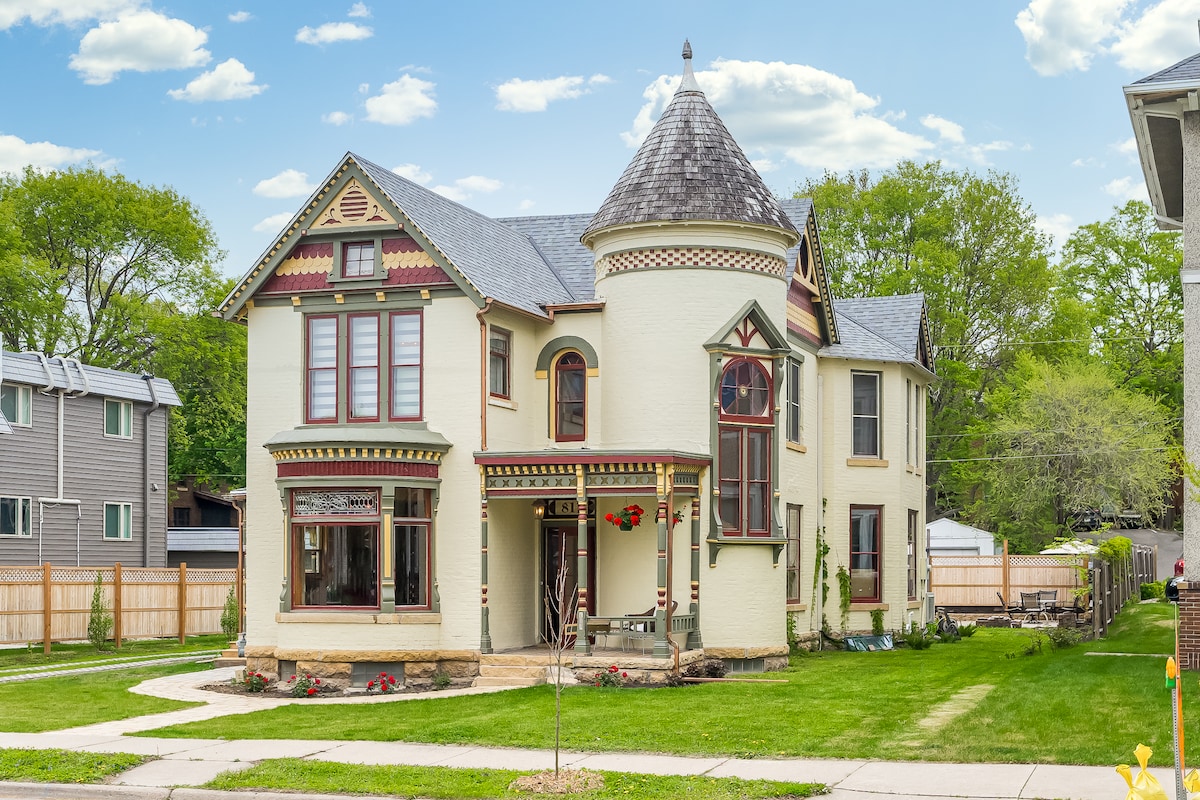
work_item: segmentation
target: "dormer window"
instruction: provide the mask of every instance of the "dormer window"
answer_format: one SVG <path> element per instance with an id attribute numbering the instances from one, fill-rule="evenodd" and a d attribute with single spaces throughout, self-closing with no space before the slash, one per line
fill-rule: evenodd
<path id="1" fill-rule="evenodd" d="M 370 242 L 346 243 L 343 248 L 343 254 L 342 277 L 348 278 L 361 277 L 370 277 L 374 275 L 374 243 Z"/>

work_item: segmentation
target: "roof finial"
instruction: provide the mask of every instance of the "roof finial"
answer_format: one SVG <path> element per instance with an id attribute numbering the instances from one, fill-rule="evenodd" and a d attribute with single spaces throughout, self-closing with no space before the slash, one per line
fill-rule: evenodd
<path id="1" fill-rule="evenodd" d="M 684 60 L 684 70 L 682 80 L 677 92 L 692 91 L 701 91 L 693 73 L 691 61 L 692 59 L 692 51 L 689 40 L 685 39 L 682 55 Z"/>

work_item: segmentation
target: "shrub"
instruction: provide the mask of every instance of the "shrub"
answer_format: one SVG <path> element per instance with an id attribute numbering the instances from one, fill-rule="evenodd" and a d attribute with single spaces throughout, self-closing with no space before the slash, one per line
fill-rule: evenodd
<path id="1" fill-rule="evenodd" d="M 396 681 L 395 677 L 385 671 L 381 671 L 376 678 L 367 682 L 367 692 L 385 694 L 396 691 Z"/>
<path id="2" fill-rule="evenodd" d="M 904 644 L 914 650 L 923 650 L 929 648 L 933 643 L 934 637 L 930 631 L 928 626 L 920 626 L 915 622 L 911 622 L 907 629 L 902 630 L 900 637 Z"/>
<path id="3" fill-rule="evenodd" d="M 314 678 L 311 674 L 306 673 L 304 676 L 292 676 L 288 681 L 292 697 L 309 697 L 317 695 L 321 690 L 322 681 L 318 678 Z"/>
<path id="4" fill-rule="evenodd" d="M 1080 643 L 1084 636 L 1074 628 L 1056 627 L 1047 629 L 1046 633 L 1053 649 L 1063 649 L 1071 647 Z"/>
<path id="5" fill-rule="evenodd" d="M 235 586 L 231 585 L 228 591 L 220 621 L 221 628 L 226 638 L 231 640 L 235 638 L 239 631 L 239 611 Z"/>
<path id="6" fill-rule="evenodd" d="M 620 687 L 628 677 L 627 672 L 623 672 L 615 665 L 611 665 L 608 669 L 596 672 L 592 677 L 593 684 L 597 687 Z"/>
<path id="7" fill-rule="evenodd" d="M 1030 656 L 1040 654 L 1042 650 L 1043 643 L 1046 637 L 1039 632 L 1035 632 L 1028 633 L 1028 640 L 1026 644 L 1020 652 L 1010 652 L 1006 654 L 1006 658 L 1012 659 L 1021 655 Z"/>
<path id="8" fill-rule="evenodd" d="M 977 630 L 977 625 L 973 623 L 965 623 L 958 626 L 958 633 L 961 638 L 969 638 L 975 634 Z"/>
<path id="9" fill-rule="evenodd" d="M 726 666 L 723 660 L 716 658 L 709 658 L 702 661 L 694 662 L 687 667 L 684 672 L 685 676 L 691 678 L 720 678 L 725 676 L 726 672 Z"/>
<path id="10" fill-rule="evenodd" d="M 872 635 L 881 637 L 884 633 L 884 613 L 882 609 L 872 609 L 870 613 L 872 629 Z"/>
<path id="11" fill-rule="evenodd" d="M 1141 600 L 1161 599 L 1165 598 L 1165 588 L 1167 581 L 1165 580 L 1148 583 L 1142 583 L 1140 586 L 1140 596 Z"/>
<path id="12" fill-rule="evenodd" d="M 101 573 L 97 571 L 95 580 L 88 625 L 88 640 L 99 650 L 104 649 L 109 636 L 114 626 L 114 620 L 104 601 L 102 579 Z"/>
<path id="13" fill-rule="evenodd" d="M 256 693 L 260 693 L 265 691 L 269 684 L 269 680 L 266 676 L 259 672 L 247 671 L 244 676 L 240 681 L 235 678 L 233 681 L 234 685 L 243 687 L 247 692 Z"/>
<path id="14" fill-rule="evenodd" d="M 433 684 L 436 690 L 443 690 L 450 686 L 452 681 L 450 674 L 443 669 L 439 669 L 433 676 Z"/>

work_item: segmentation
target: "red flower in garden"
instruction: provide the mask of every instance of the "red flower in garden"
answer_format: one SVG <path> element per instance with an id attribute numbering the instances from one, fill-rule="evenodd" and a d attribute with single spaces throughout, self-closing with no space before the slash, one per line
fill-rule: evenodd
<path id="1" fill-rule="evenodd" d="M 622 673 L 622 678 L 628 678 L 628 673 L 624 671 Z"/>
<path id="2" fill-rule="evenodd" d="M 307 691 L 307 695 L 311 696 L 317 693 L 318 690 L 314 687 L 310 687 Z"/>
<path id="3" fill-rule="evenodd" d="M 374 687 L 375 683 L 374 681 L 369 681 L 367 685 L 368 690 L 372 689 Z"/>
<path id="4" fill-rule="evenodd" d="M 395 684 L 395 680 L 394 676 L 393 676 L 388 675 L 388 680 L 389 684 Z"/>

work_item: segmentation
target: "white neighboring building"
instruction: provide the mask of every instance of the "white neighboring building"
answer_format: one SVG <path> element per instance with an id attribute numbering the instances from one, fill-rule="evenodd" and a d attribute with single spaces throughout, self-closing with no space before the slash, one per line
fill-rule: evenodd
<path id="1" fill-rule="evenodd" d="M 999 553 L 993 534 L 987 531 L 957 522 L 948 518 L 942 518 L 926 524 L 928 552 L 932 556 L 994 555 Z"/>

